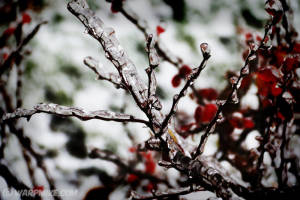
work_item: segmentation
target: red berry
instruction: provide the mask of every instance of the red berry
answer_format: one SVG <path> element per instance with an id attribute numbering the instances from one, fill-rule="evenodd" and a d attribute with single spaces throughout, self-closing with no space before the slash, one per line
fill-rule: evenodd
<path id="1" fill-rule="evenodd" d="M 185 65 L 184 65 L 180 68 L 179 73 L 180 75 L 185 78 L 186 77 L 192 72 L 192 70 L 189 66 Z"/>
<path id="2" fill-rule="evenodd" d="M 172 83 L 173 87 L 178 87 L 179 86 L 181 82 L 181 78 L 179 74 L 178 74 L 174 76 L 172 80 Z"/>
<path id="3" fill-rule="evenodd" d="M 165 29 L 163 27 L 159 26 L 158 27 L 157 25 L 156 30 L 158 37 L 161 33 L 165 32 Z"/>
<path id="4" fill-rule="evenodd" d="M 25 24 L 30 23 L 31 22 L 31 18 L 29 14 L 25 13 L 23 13 L 22 18 L 22 23 Z"/>

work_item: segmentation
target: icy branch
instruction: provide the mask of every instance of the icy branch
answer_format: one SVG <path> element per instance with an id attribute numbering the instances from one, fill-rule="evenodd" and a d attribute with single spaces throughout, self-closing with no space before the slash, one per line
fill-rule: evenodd
<path id="1" fill-rule="evenodd" d="M 84 0 L 74 0 L 68 3 L 68 7 L 69 11 L 73 14 L 83 23 L 87 30 L 90 35 L 100 42 L 105 52 L 106 57 L 111 61 L 118 70 L 123 82 L 126 86 L 132 95 L 138 105 L 141 109 L 145 109 L 147 106 L 147 98 L 146 93 L 147 89 L 146 86 L 138 75 L 135 66 L 119 43 L 115 35 L 115 31 L 111 28 L 106 27 L 100 18 L 96 16 L 94 12 L 89 8 L 87 2 Z"/>
<path id="2" fill-rule="evenodd" d="M 44 21 L 35 26 L 35 27 L 21 42 L 18 46 L 17 49 L 10 53 L 10 54 L 3 64 L 1 65 L 0 66 L 0 76 L 8 69 L 10 68 L 16 58 L 21 52 L 24 46 L 28 44 L 28 43 L 35 35 L 39 30 L 42 25 L 47 23 L 48 22 Z"/>
<path id="3" fill-rule="evenodd" d="M 147 36 L 153 33 L 148 25 L 147 21 L 144 20 L 139 18 L 135 12 L 127 6 L 126 7 L 126 3 L 125 3 L 122 8 L 121 11 L 122 14 L 130 21 L 137 26 L 137 28 L 141 31 L 142 31 L 146 38 L 149 37 Z M 182 65 L 182 61 L 179 57 L 175 56 L 172 52 L 168 50 L 166 46 L 160 41 L 158 41 L 155 45 L 155 46 L 157 49 L 159 54 L 167 61 L 171 63 L 178 68 Z"/>
<path id="4" fill-rule="evenodd" d="M 80 108 L 63 106 L 51 103 L 52 104 L 41 103 L 37 105 L 36 105 L 33 110 L 30 110 L 18 108 L 17 110 L 12 113 L 6 113 L 2 118 L 3 121 L 6 121 L 15 119 L 20 118 L 25 118 L 30 119 L 31 116 L 37 113 L 43 113 L 54 114 L 63 117 L 75 117 L 85 121 L 85 120 L 98 119 L 106 121 L 129 122 L 143 123 L 147 125 L 148 123 L 147 121 L 140 119 L 135 118 L 134 116 L 130 115 L 103 110 L 91 111 L 93 112 L 85 111 Z"/>
<path id="5" fill-rule="evenodd" d="M 179 94 L 174 95 L 173 100 L 172 106 L 168 114 L 164 120 L 162 125 L 162 129 L 163 129 L 168 125 L 169 121 L 174 114 L 176 113 L 177 105 L 181 98 L 184 97 L 187 92 L 188 88 L 192 86 L 194 82 L 198 77 L 202 71 L 205 67 L 208 59 L 210 58 L 210 52 L 206 52 L 204 53 L 203 54 L 203 59 L 201 63 L 198 68 L 193 69 L 192 73 L 187 77 L 187 80 L 184 86 L 179 93 Z M 200 48 L 202 44 L 203 45 L 202 43 L 200 46 Z"/>
<path id="6" fill-rule="evenodd" d="M 104 70 L 102 66 L 99 66 L 99 61 L 98 61 L 93 58 L 89 56 L 84 59 L 84 64 L 90 68 L 92 70 L 93 70 L 98 77 L 97 78 L 101 80 L 106 80 L 114 84 L 116 88 L 119 88 L 126 89 L 126 86 L 122 83 L 121 76 L 120 78 L 119 74 L 113 73 L 108 73 Z"/>
<path id="7" fill-rule="evenodd" d="M 211 134 L 213 128 L 216 124 L 220 114 L 225 106 L 226 105 L 230 103 L 235 103 L 235 104 L 239 102 L 238 96 L 238 90 L 244 77 L 248 75 L 249 73 L 249 62 L 255 58 L 259 49 L 264 47 L 265 45 L 264 41 L 266 37 L 268 37 L 270 29 L 271 29 L 272 25 L 272 23 L 270 23 L 265 27 L 265 31 L 264 36 L 259 45 L 260 46 L 256 46 L 256 44 L 252 44 L 252 48 L 249 53 L 242 68 L 240 69 L 240 73 L 238 77 L 231 80 L 232 85 L 232 89 L 227 98 L 224 102 L 220 104 L 218 109 L 213 119 L 209 124 L 206 129 L 205 133 L 201 136 L 201 140 L 194 155 L 194 158 L 203 153 L 205 145 L 209 135 Z"/>
<path id="8" fill-rule="evenodd" d="M 168 191 L 162 192 L 157 191 L 152 193 L 153 194 L 147 195 L 141 195 L 133 191 L 131 193 L 132 200 L 146 200 L 157 199 L 161 199 L 168 198 L 168 199 L 173 197 L 175 198 L 179 196 L 179 195 L 183 195 L 191 193 L 197 191 L 204 191 L 204 188 L 200 187 L 195 188 L 197 189 L 193 189 L 190 187 L 184 187 L 186 188 L 170 189 Z"/>
<path id="9" fill-rule="evenodd" d="M 153 106 L 155 108 L 158 110 L 159 110 L 162 108 L 161 104 L 159 100 L 156 96 L 156 93 L 157 83 L 154 70 L 159 64 L 159 58 L 157 54 L 156 50 L 154 47 L 156 42 L 152 34 L 150 34 L 147 39 L 147 48 L 149 61 L 149 65 L 150 65 L 146 70 L 148 77 L 148 97 L 149 101 Z"/>

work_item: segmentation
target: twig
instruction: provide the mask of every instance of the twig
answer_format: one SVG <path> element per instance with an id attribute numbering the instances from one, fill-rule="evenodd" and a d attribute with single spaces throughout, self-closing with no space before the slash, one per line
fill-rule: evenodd
<path id="1" fill-rule="evenodd" d="M 94 159 L 96 158 L 112 162 L 113 163 L 119 167 L 120 169 L 124 170 L 128 173 L 133 174 L 143 179 L 147 179 L 153 182 L 158 182 L 166 184 L 168 187 L 172 187 L 171 186 L 167 180 L 159 178 L 148 173 L 142 172 L 144 171 L 137 170 L 123 162 L 121 158 L 111 152 L 107 151 L 104 151 L 97 148 L 93 148 L 91 152 L 89 153 L 89 157 Z"/>
<path id="2" fill-rule="evenodd" d="M 205 189 L 202 187 L 198 187 L 194 189 L 192 189 L 189 187 L 184 187 L 186 188 L 171 189 L 165 192 L 160 192 L 158 191 L 154 192 L 150 195 L 141 195 L 133 191 L 131 193 L 131 199 L 134 200 L 145 200 L 158 199 L 162 199 L 166 198 L 169 199 L 173 197 L 174 198 L 180 195 L 185 195 L 194 192 L 200 191 L 204 191 Z"/>
<path id="3" fill-rule="evenodd" d="M 11 52 L 11 53 L 5 61 L 0 67 L 0 76 L 8 69 L 9 69 L 18 55 L 19 55 L 24 46 L 28 44 L 28 43 L 35 35 L 38 31 L 42 25 L 47 23 L 48 22 L 44 21 L 40 23 L 24 38 L 15 51 Z"/>
<path id="4" fill-rule="evenodd" d="M 99 61 L 98 61 L 93 58 L 89 56 L 84 59 L 84 64 L 89 67 L 89 68 L 95 72 L 98 77 L 97 78 L 101 80 L 105 80 L 110 82 L 115 85 L 116 88 L 119 88 L 126 89 L 126 86 L 122 83 L 121 76 L 120 78 L 119 74 L 111 73 L 107 73 L 101 68 L 103 67 L 99 67 Z"/>
<path id="5" fill-rule="evenodd" d="M 185 96 L 186 93 L 188 88 L 193 85 L 194 82 L 198 77 L 204 68 L 205 68 L 207 61 L 210 57 L 210 52 L 206 43 L 202 43 L 200 46 L 200 47 L 204 45 L 207 51 L 208 52 L 203 52 L 203 59 L 201 63 L 198 68 L 194 69 L 187 79 L 187 80 L 184 86 L 179 93 L 180 94 L 176 94 L 173 98 L 173 102 L 170 110 L 168 114 L 164 120 L 162 124 L 161 132 L 160 133 L 162 134 L 164 129 L 168 124 L 171 117 L 175 114 L 177 105 L 181 98 Z"/>
<path id="6" fill-rule="evenodd" d="M 6 113 L 2 118 L 3 121 L 13 120 L 19 118 L 26 118 L 29 120 L 32 116 L 33 115 L 39 113 L 43 113 L 54 114 L 63 117 L 75 117 L 85 121 L 85 120 L 98 119 L 106 121 L 127 122 L 131 122 L 142 123 L 147 125 L 149 121 L 147 121 L 133 117 L 135 116 L 125 114 L 117 113 L 111 111 L 101 110 L 89 112 L 84 110 L 80 108 L 63 106 L 55 104 L 51 104 L 41 103 L 37 105 L 36 105 L 33 110 L 22 109 L 20 108 L 16 109 L 14 112 L 10 113 Z"/>
<path id="7" fill-rule="evenodd" d="M 258 49 L 262 48 L 265 44 L 264 42 L 272 26 L 272 22 L 266 25 L 264 36 L 259 46 L 257 47 L 253 47 L 245 60 L 244 66 L 242 67 L 240 71 L 240 75 L 238 77 L 234 82 L 232 85 L 232 89 L 227 98 L 223 103 L 221 103 L 214 117 L 209 124 L 205 132 L 201 137 L 201 139 L 193 158 L 195 158 L 199 155 L 203 153 L 204 149 L 204 147 L 208 138 L 208 137 L 211 133 L 212 128 L 216 125 L 218 119 L 220 114 L 225 106 L 233 101 L 236 101 L 238 97 L 237 96 L 237 91 L 240 85 L 243 78 L 248 75 L 249 71 L 249 63 L 253 58 L 253 56 L 256 56 L 256 53 Z"/>

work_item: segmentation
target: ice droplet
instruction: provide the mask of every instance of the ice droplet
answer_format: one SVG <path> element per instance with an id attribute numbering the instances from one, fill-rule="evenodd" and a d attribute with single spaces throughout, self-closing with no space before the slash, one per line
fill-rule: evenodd
<path id="1" fill-rule="evenodd" d="M 237 94 L 237 90 L 234 90 L 234 91 L 231 98 L 231 102 L 235 104 L 239 103 L 239 99 Z"/>
<path id="2" fill-rule="evenodd" d="M 258 57 L 254 54 L 247 59 L 250 61 L 254 60 Z"/>
<path id="3" fill-rule="evenodd" d="M 106 51 L 105 54 L 105 56 L 108 60 L 110 58 L 110 54 Z"/>
<path id="4" fill-rule="evenodd" d="M 175 96 L 174 94 L 173 101 L 178 101 L 176 100 L 180 97 L 179 96 L 177 93 Z"/>
<path id="5" fill-rule="evenodd" d="M 241 71 L 241 74 L 244 75 L 248 75 L 249 73 L 249 65 L 247 65 L 243 67 Z"/>
<path id="6" fill-rule="evenodd" d="M 218 116 L 217 121 L 217 123 L 220 123 L 224 121 L 225 119 L 222 113 L 221 112 Z"/>
<path id="7" fill-rule="evenodd" d="M 84 32 L 84 34 L 88 34 L 89 30 L 87 29 L 85 29 Z"/>
<path id="8" fill-rule="evenodd" d="M 284 98 L 287 103 L 292 104 L 294 101 L 293 97 L 290 92 L 287 92 L 287 91 L 283 93 L 282 96 Z"/>
<path id="9" fill-rule="evenodd" d="M 223 106 L 226 102 L 226 100 L 216 100 L 216 104 L 219 106 Z"/>
<path id="10" fill-rule="evenodd" d="M 201 43 L 200 46 L 201 51 L 203 56 L 205 57 L 210 56 L 211 51 L 208 44 L 206 43 Z"/>

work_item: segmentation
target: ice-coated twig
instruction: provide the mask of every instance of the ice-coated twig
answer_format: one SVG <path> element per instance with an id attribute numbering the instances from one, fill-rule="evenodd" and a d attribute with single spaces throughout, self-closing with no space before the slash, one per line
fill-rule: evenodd
<path id="1" fill-rule="evenodd" d="M 198 191 L 202 191 L 206 190 L 202 187 L 198 187 L 194 189 L 193 189 L 189 187 L 184 187 L 186 188 L 170 189 L 169 190 L 164 192 L 156 191 L 151 194 L 147 195 L 141 195 L 137 193 L 134 191 L 131 192 L 131 199 L 134 200 L 145 200 L 158 199 L 162 199 L 166 198 L 170 199 L 170 198 L 174 197 L 174 198 L 180 195 L 183 195 Z"/>
<path id="2" fill-rule="evenodd" d="M 134 122 L 139 123 L 148 124 L 148 121 L 142 120 L 130 115 L 103 110 L 91 111 L 92 112 L 86 111 L 80 108 L 63 106 L 57 104 L 49 103 L 51 104 L 41 103 L 37 105 L 35 105 L 33 110 L 23 109 L 19 108 L 14 111 L 15 112 L 10 113 L 6 113 L 2 118 L 3 121 L 13 120 L 14 119 L 21 118 L 25 118 L 30 119 L 31 116 L 38 113 L 43 113 L 54 114 L 63 117 L 75 117 L 85 121 L 85 120 L 98 119 L 106 121 L 129 122 Z"/>
<path id="3" fill-rule="evenodd" d="M 230 103 L 234 103 L 238 102 L 237 92 L 242 81 L 244 77 L 248 75 L 249 73 L 249 62 L 256 56 L 257 52 L 257 50 L 264 47 L 265 46 L 265 42 L 266 37 L 268 37 L 270 30 L 273 24 L 269 22 L 266 26 L 264 36 L 259 45 L 259 46 L 254 45 L 256 44 L 252 44 L 253 48 L 250 51 L 248 55 L 245 60 L 244 66 L 240 69 L 240 73 L 238 77 L 233 81 L 232 82 L 232 89 L 227 98 L 224 102 L 220 104 L 216 113 L 214 117 L 208 125 L 205 132 L 202 136 L 196 151 L 193 157 L 194 158 L 203 153 L 205 145 L 209 135 L 211 134 L 213 128 L 216 124 L 220 114 L 225 106 Z"/>
<path id="4" fill-rule="evenodd" d="M 110 60 L 117 69 L 119 73 L 123 83 L 130 92 L 135 100 L 138 106 L 143 110 L 145 110 L 147 106 L 147 88 L 145 84 L 138 75 L 136 68 L 133 62 L 131 61 L 123 48 L 119 43 L 115 35 L 115 31 L 111 28 L 106 27 L 100 18 L 96 16 L 94 12 L 90 8 L 85 0 L 73 0 L 68 3 L 68 8 L 70 12 L 74 15 L 83 23 L 87 30 L 90 35 L 100 42 L 105 52 L 105 56 Z"/>
<path id="5" fill-rule="evenodd" d="M 168 114 L 164 120 L 162 124 L 162 130 L 168 125 L 169 121 L 174 114 L 175 114 L 177 105 L 181 98 L 184 97 L 189 87 L 191 87 L 196 79 L 197 79 L 202 71 L 205 67 L 208 59 L 210 58 L 210 52 L 208 51 L 203 51 L 203 59 L 201 63 L 198 68 L 193 69 L 192 73 L 187 77 L 187 80 L 184 86 L 179 93 L 179 94 L 174 95 L 173 100 L 173 102 L 170 110 Z M 202 46 L 205 44 L 207 47 L 208 49 L 208 45 L 206 43 L 202 43 L 200 46 L 202 50 Z"/>
<path id="6" fill-rule="evenodd" d="M 108 73 L 104 70 L 103 70 L 101 66 L 99 66 L 99 61 L 89 56 L 84 59 L 84 64 L 90 68 L 90 69 L 94 71 L 97 76 L 97 79 L 104 80 L 108 81 L 115 85 L 116 88 L 119 88 L 126 89 L 126 87 L 122 82 L 122 80 L 119 74 L 113 73 Z"/>
<path id="7" fill-rule="evenodd" d="M 48 22 L 44 21 L 35 26 L 35 27 L 21 42 L 16 49 L 12 52 L 10 54 L 3 64 L 1 65 L 0 66 L 0 76 L 8 69 L 10 68 L 16 58 L 20 53 L 25 45 L 29 44 L 28 43 L 35 35 L 39 30 L 42 25 L 47 23 Z"/>
<path id="8" fill-rule="evenodd" d="M 148 76 L 148 96 L 149 104 L 150 102 L 152 106 L 158 110 L 159 110 L 162 108 L 161 104 L 159 100 L 156 96 L 156 92 L 157 84 L 156 78 L 154 70 L 159 64 L 159 57 L 154 46 L 155 46 L 156 42 L 152 34 L 150 34 L 147 38 L 147 49 L 149 62 L 149 66 L 146 70 L 146 72 Z"/>

